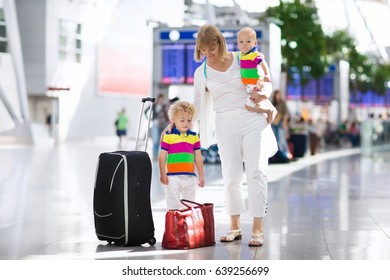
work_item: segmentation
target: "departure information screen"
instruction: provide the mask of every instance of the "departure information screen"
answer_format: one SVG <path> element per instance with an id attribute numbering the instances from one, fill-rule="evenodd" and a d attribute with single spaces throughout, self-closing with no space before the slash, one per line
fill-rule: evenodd
<path id="1" fill-rule="evenodd" d="M 181 84 L 185 83 L 186 76 L 185 61 L 185 44 L 163 44 L 162 47 L 162 84 Z"/>
<path id="2" fill-rule="evenodd" d="M 300 80 L 299 74 L 293 73 L 287 83 L 287 93 L 286 98 L 289 100 L 299 100 L 320 102 L 327 102 L 331 101 L 334 97 L 334 73 L 329 73 L 317 80 L 311 79 L 306 85 L 302 87 Z"/>

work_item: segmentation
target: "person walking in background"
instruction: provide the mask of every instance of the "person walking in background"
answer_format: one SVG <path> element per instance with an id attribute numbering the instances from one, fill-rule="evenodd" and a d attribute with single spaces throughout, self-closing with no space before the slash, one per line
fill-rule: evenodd
<path id="1" fill-rule="evenodd" d="M 277 147 L 275 137 L 265 115 L 254 112 L 252 107 L 246 105 L 248 94 L 244 85 L 241 80 L 238 52 L 227 52 L 225 39 L 219 29 L 215 26 L 207 24 L 198 29 L 194 58 L 197 62 L 206 59 L 196 70 L 194 76 L 194 103 L 196 110 L 195 122 L 199 122 L 199 131 L 202 141 L 202 146 L 206 148 L 217 142 L 221 161 L 226 211 L 230 216 L 230 230 L 220 238 L 220 242 L 231 242 L 242 238 L 242 232 L 240 220 L 240 215 L 246 211 L 242 182 L 244 161 L 248 187 L 248 204 L 250 214 L 253 218 L 252 233 L 249 242 L 249 246 L 262 246 L 264 242 L 263 221 L 267 211 L 268 182 L 267 178 L 268 164 L 268 159 L 275 154 Z M 256 104 L 270 96 L 271 91 L 265 91 L 264 95 L 259 93 L 259 88 L 255 87 L 251 93 L 251 100 Z"/>
<path id="2" fill-rule="evenodd" d="M 167 121 L 164 127 L 165 130 L 166 126 L 170 121 L 169 115 L 168 113 L 170 105 L 171 105 L 176 102 L 180 100 L 179 99 L 178 97 L 173 97 L 175 98 L 172 98 L 165 102 L 163 105 L 164 116 Z"/>
<path id="3" fill-rule="evenodd" d="M 309 141 L 310 147 L 310 154 L 313 155 L 317 154 L 318 150 L 319 141 L 317 125 L 316 124 L 311 117 L 310 119 L 309 117 L 308 124 Z"/>
<path id="4" fill-rule="evenodd" d="M 271 125 L 277 140 L 279 150 L 284 158 L 291 159 L 291 155 L 289 149 L 287 141 L 288 126 L 288 122 L 290 115 L 287 105 L 283 99 L 280 90 L 275 90 L 273 96 L 272 103 L 275 107 L 277 111 L 277 115 Z"/>
<path id="5" fill-rule="evenodd" d="M 354 147 L 360 146 L 360 129 L 358 121 L 354 120 L 353 120 L 350 125 L 347 131 L 349 137 L 353 148 Z"/>
<path id="6" fill-rule="evenodd" d="M 118 146 L 120 148 L 122 148 L 126 139 L 127 135 L 128 122 L 128 118 L 126 114 L 126 109 L 124 108 L 119 112 L 118 113 L 117 118 L 115 122 L 116 131 L 116 135 L 117 135 L 119 139 Z"/>
<path id="7" fill-rule="evenodd" d="M 272 91 L 272 87 L 269 68 L 262 53 L 258 51 L 257 46 L 256 31 L 250 27 L 243 27 L 237 34 L 237 42 L 240 52 L 239 56 L 240 60 L 240 69 L 242 82 L 246 85 L 248 93 L 251 93 L 254 87 L 259 87 L 262 93 L 266 86 L 268 91 Z M 268 123 L 271 123 L 276 115 L 276 110 L 268 98 L 257 104 L 253 103 L 248 94 L 247 106 L 257 107 L 256 112 L 266 114 Z M 260 77 L 258 66 L 261 66 L 264 75 Z"/>
<path id="8" fill-rule="evenodd" d="M 166 114 L 165 107 L 165 99 L 166 99 L 164 94 L 159 94 L 153 107 L 152 120 L 153 120 L 152 127 L 152 133 L 153 147 L 152 151 L 153 159 L 157 159 L 159 152 L 161 135 L 163 131 L 169 122 L 169 120 Z M 148 112 L 151 108 L 149 106 L 145 111 L 145 115 L 148 116 Z"/>
<path id="9" fill-rule="evenodd" d="M 191 103 L 184 101 L 179 101 L 172 104 L 169 108 L 168 114 L 170 119 L 173 123 L 173 127 L 171 132 L 166 132 L 162 138 L 159 159 L 160 181 L 166 187 L 166 198 L 167 208 L 170 210 L 183 208 L 180 199 L 195 200 L 196 188 L 198 184 L 195 172 L 195 165 L 199 178 L 199 187 L 205 187 L 203 164 L 199 135 L 191 130 L 193 117 L 195 113 L 195 108 Z"/>

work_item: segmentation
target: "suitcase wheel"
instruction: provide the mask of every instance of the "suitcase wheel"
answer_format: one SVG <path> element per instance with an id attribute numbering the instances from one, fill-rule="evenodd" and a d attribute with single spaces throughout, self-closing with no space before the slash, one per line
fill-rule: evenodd
<path id="1" fill-rule="evenodd" d="M 156 240 L 155 237 L 152 237 L 148 242 L 148 244 L 152 246 L 156 244 Z"/>

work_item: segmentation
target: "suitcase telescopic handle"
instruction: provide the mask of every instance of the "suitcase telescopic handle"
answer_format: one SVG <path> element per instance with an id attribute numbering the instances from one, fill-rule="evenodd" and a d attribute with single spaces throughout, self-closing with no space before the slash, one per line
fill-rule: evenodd
<path id="1" fill-rule="evenodd" d="M 142 98 L 142 102 L 144 103 L 148 101 L 152 102 L 153 104 L 155 102 L 155 98 L 149 97 L 145 98 Z"/>
<path id="2" fill-rule="evenodd" d="M 138 125 L 137 135 L 136 139 L 135 150 L 138 151 L 139 137 L 142 119 L 142 117 L 144 110 L 145 102 L 151 102 L 151 105 L 149 109 L 148 125 L 147 130 L 145 142 L 145 152 L 147 151 L 147 147 L 149 135 L 150 122 L 151 122 L 153 108 L 155 100 L 156 99 L 152 97 L 148 97 L 146 98 L 142 98 L 142 106 L 140 114 L 140 117 Z"/>

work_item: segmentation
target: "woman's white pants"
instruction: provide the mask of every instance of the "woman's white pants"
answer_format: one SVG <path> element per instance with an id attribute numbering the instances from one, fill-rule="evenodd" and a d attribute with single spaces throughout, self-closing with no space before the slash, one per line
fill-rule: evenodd
<path id="1" fill-rule="evenodd" d="M 226 210 L 229 215 L 237 215 L 246 211 L 245 202 L 245 198 L 242 183 L 244 166 L 247 180 L 248 198 L 248 206 L 251 217 L 263 217 L 267 214 L 268 181 L 267 177 L 268 169 L 268 160 L 271 152 L 266 150 L 273 146 L 272 141 L 276 142 L 271 128 L 264 115 L 248 111 L 245 109 L 231 112 L 216 113 L 216 134 L 220 157 L 221 157 L 222 172 L 225 194 L 225 204 Z M 266 136 L 271 134 L 273 138 Z"/>

